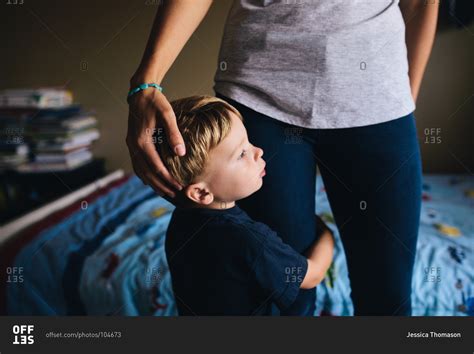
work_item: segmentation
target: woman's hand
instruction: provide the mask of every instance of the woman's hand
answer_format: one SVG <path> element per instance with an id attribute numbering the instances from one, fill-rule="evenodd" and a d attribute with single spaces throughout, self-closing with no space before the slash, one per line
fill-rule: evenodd
<path id="1" fill-rule="evenodd" d="M 126 140 L 135 174 L 141 179 L 143 183 L 153 188 L 160 196 L 167 195 L 173 199 L 175 195 L 173 188 L 181 190 L 182 186 L 172 177 L 164 165 L 156 149 L 153 139 L 153 135 L 158 129 L 162 128 L 172 149 L 177 155 L 181 156 L 185 155 L 185 147 L 183 139 L 178 129 L 175 115 L 169 102 L 165 96 L 158 90 L 152 88 L 148 88 L 137 93 L 131 96 L 128 101 L 129 105 L 128 128 Z"/>
<path id="2" fill-rule="evenodd" d="M 159 90 L 148 88 L 133 95 L 128 99 L 129 105 L 128 130 L 126 140 L 129 150 L 134 171 L 144 184 L 149 185 L 159 194 L 167 199 L 166 195 L 174 199 L 175 194 L 173 188 L 181 189 L 180 185 L 174 180 L 165 167 L 153 144 L 153 135 L 157 129 L 163 128 L 172 149 L 180 156 L 185 155 L 185 147 L 183 139 L 177 127 L 176 118 L 170 104 L 164 95 Z M 180 1 L 164 1 L 158 6 L 155 18 L 145 51 L 139 67 L 130 80 L 131 88 L 143 83 L 160 83 L 168 70 L 211 6 L 212 0 L 182 0 Z"/>

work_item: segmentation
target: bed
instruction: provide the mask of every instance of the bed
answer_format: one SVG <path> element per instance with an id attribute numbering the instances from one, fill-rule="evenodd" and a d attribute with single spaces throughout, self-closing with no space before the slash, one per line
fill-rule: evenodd
<path id="1" fill-rule="evenodd" d="M 2 274 L 0 293 L 0 312 L 9 315 L 87 315 L 170 316 L 177 314 L 164 249 L 164 237 L 174 206 L 158 196 L 135 176 L 116 173 L 116 177 L 45 215 L 28 227 L 8 237 L 3 236 L 3 245 L 0 250 L 0 262 L 7 271 Z M 473 218 L 474 200 L 474 177 L 465 175 L 425 175 L 421 222 L 414 274 L 412 302 L 414 316 L 474 316 L 474 222 Z M 316 211 L 334 232 L 336 239 L 335 257 L 329 273 L 321 285 L 317 287 L 317 309 L 315 315 L 348 316 L 353 314 L 348 273 L 340 238 L 334 223 L 322 180 L 318 174 L 316 181 Z"/>

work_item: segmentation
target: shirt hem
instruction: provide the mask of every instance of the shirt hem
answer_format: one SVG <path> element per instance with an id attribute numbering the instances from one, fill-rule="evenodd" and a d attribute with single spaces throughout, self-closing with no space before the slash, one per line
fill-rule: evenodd
<path id="1" fill-rule="evenodd" d="M 403 109 L 380 116 L 386 118 L 359 120 L 353 124 L 330 124 L 330 122 L 334 120 L 329 117 L 312 118 L 310 123 L 306 122 L 302 119 L 278 110 L 272 110 L 266 105 L 257 105 L 255 97 L 245 91 L 245 90 L 233 85 L 224 85 L 217 83 L 214 86 L 214 92 L 223 95 L 255 111 L 278 121 L 303 128 L 314 129 L 333 129 L 354 128 L 368 126 L 391 121 L 405 116 L 411 113 L 417 108 L 413 101 L 412 101 L 408 108 L 404 105 L 402 105 Z M 357 116 L 363 115 L 362 113 Z"/>

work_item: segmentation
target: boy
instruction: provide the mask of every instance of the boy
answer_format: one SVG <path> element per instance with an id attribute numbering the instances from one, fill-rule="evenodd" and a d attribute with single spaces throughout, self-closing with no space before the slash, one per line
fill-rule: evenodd
<path id="1" fill-rule="evenodd" d="M 193 96 L 172 102 L 178 126 L 186 144 L 186 156 L 174 156 L 163 136 L 156 145 L 163 162 L 172 175 L 184 188 L 178 193 L 173 201 L 176 205 L 166 234 L 165 249 L 179 315 L 267 315 L 276 314 L 293 303 L 300 289 L 311 289 L 321 282 L 332 260 L 334 244 L 331 234 L 326 229 L 310 248 L 306 258 L 282 242 L 281 238 L 265 224 L 253 221 L 235 202 L 250 195 L 261 188 L 265 174 L 265 163 L 262 150 L 249 142 L 241 115 L 233 106 L 218 98 L 207 96 Z"/>

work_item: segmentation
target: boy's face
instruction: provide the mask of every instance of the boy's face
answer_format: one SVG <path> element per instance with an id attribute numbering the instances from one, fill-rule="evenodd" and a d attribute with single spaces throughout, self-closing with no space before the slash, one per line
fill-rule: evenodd
<path id="1" fill-rule="evenodd" d="M 263 177 L 265 174 L 265 162 L 262 158 L 263 150 L 252 145 L 248 140 L 247 132 L 242 122 L 237 115 L 230 111 L 232 122 L 232 126 L 228 135 L 213 149 L 209 152 L 209 158 L 204 172 L 196 185 L 200 185 L 213 195 L 207 201 L 203 199 L 200 204 L 205 204 L 225 202 L 232 202 L 246 197 L 260 189 L 263 183 Z"/>

